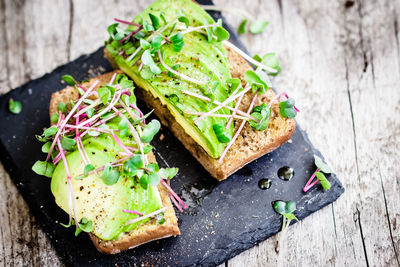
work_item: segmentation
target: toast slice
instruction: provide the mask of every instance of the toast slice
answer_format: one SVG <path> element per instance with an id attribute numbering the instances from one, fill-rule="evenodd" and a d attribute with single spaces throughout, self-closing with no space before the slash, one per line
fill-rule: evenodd
<path id="1" fill-rule="evenodd" d="M 167 126 L 174 134 L 200 163 L 213 177 L 220 181 L 225 179 L 242 167 L 256 159 L 274 150 L 289 140 L 295 129 L 295 123 L 294 119 L 288 119 L 281 116 L 280 113 L 279 104 L 274 103 L 271 108 L 271 112 L 268 129 L 261 131 L 255 131 L 247 123 L 241 133 L 226 155 L 222 163 L 218 164 L 218 159 L 211 158 L 206 151 L 186 133 L 185 129 L 177 122 L 168 107 L 162 104 L 160 100 L 144 89 L 141 88 L 136 90 L 136 96 L 147 104 L 154 112 L 158 117 L 163 125 Z M 246 70 L 252 69 L 248 62 L 240 55 L 228 47 L 226 47 L 228 57 L 228 61 L 232 77 L 241 79 L 243 84 L 245 84 L 243 75 Z M 272 90 L 268 90 L 266 93 L 258 97 L 255 105 L 259 105 L 263 102 L 268 104 L 276 94 Z M 251 91 L 244 95 L 239 110 L 247 110 L 254 95 Z M 104 49 L 105 56 L 112 64 L 115 67 L 112 56 Z M 235 133 L 240 125 L 241 120 L 235 120 Z"/>
<path id="2" fill-rule="evenodd" d="M 157 223 L 155 219 L 153 219 L 139 226 L 135 229 L 127 233 L 124 233 L 119 239 L 110 241 L 101 240 L 96 236 L 92 234 L 89 235 L 95 246 L 100 252 L 107 254 L 115 254 L 138 246 L 151 241 L 168 237 L 180 235 L 180 231 L 178 227 L 178 220 L 171 202 L 168 196 L 167 190 L 159 183 L 158 187 L 162 201 L 163 206 L 168 208 L 164 213 L 165 222 L 161 225 Z M 61 90 L 52 94 L 49 106 L 50 115 L 57 111 L 57 105 L 61 102 L 66 102 L 71 100 L 75 100 L 79 98 L 79 94 L 75 88 L 71 86 L 69 86 Z M 106 83 L 109 82 L 114 72 L 110 72 L 91 79 L 87 82 L 82 84 L 86 88 L 90 86 L 95 80 L 99 80 L 99 83 L 95 89 L 96 90 Z M 151 151 L 148 155 L 150 163 L 157 161 Z"/>

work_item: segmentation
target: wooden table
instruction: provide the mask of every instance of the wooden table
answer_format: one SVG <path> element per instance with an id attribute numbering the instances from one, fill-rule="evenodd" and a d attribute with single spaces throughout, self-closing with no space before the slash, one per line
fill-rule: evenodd
<path id="1" fill-rule="evenodd" d="M 252 54 L 276 51 L 280 57 L 283 71 L 275 80 L 275 87 L 286 91 L 295 98 L 301 112 L 297 118 L 299 124 L 307 131 L 312 142 L 321 150 L 337 173 L 346 188 L 346 192 L 338 201 L 291 227 L 283 251 L 279 254 L 275 253 L 276 236 L 226 262 L 228 266 L 272 265 L 293 266 L 323 266 L 328 265 L 345 266 L 400 266 L 400 77 L 399 34 L 400 1 L 383 0 L 379 1 L 343 1 L 289 0 L 267 1 L 239 0 L 229 1 L 215 0 L 216 4 L 245 9 L 256 17 L 268 20 L 270 24 L 264 33 L 256 36 L 243 35 L 242 39 Z M 1 0 L 0 5 L 0 92 L 4 93 L 30 80 L 38 77 L 83 54 L 92 52 L 102 45 L 107 35 L 105 29 L 114 17 L 129 19 L 146 7 L 150 1 L 117 0 L 113 1 L 56 0 L 30 1 Z M 61 265 L 60 260 L 42 230 L 36 224 L 26 204 L 2 166 L 0 172 L 0 265 L 17 265 L 54 266 Z M 237 26 L 240 19 L 233 14 L 225 14 L 229 22 Z"/>

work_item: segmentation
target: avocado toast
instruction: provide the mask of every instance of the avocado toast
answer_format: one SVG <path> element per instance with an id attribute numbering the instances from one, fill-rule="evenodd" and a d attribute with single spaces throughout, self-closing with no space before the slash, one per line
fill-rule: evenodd
<path id="1" fill-rule="evenodd" d="M 115 72 L 105 74 L 80 84 L 76 83 L 70 75 L 63 78 L 68 82 L 74 84 L 52 95 L 49 108 L 52 125 L 36 138 L 45 143 L 41 150 L 49 155 L 45 161 L 37 161 L 33 167 L 35 173 L 51 177 L 51 190 L 58 205 L 70 215 L 69 223 L 65 227 L 76 226 L 76 235 L 83 231 L 88 233 L 97 249 L 103 253 L 112 254 L 129 249 L 150 241 L 180 234 L 174 209 L 171 203 L 170 197 L 180 210 L 187 207 L 169 186 L 169 180 L 178 172 L 176 168 L 159 169 L 151 150 L 152 146 L 148 144 L 158 131 L 161 124 L 156 120 L 146 123 L 146 116 L 136 106 L 133 83 L 123 74 Z"/>
<path id="2" fill-rule="evenodd" d="M 298 113 L 293 100 L 283 92 L 276 94 L 270 89 L 271 85 L 267 73 L 276 74 L 280 69 L 276 64 L 276 58 L 271 54 L 253 59 L 227 41 L 229 34 L 222 26 L 221 21 L 216 22 L 198 5 L 190 0 L 158 0 L 131 21 L 118 20 L 107 28 L 111 37 L 106 42 L 105 55 L 113 64 L 132 78 L 139 88 L 137 95 L 149 106 L 153 108 L 163 124 L 169 127 L 175 135 L 212 176 L 219 180 L 223 180 L 243 166 L 278 147 L 289 140 L 295 128 L 293 117 Z M 254 71 L 246 60 L 258 68 Z"/>

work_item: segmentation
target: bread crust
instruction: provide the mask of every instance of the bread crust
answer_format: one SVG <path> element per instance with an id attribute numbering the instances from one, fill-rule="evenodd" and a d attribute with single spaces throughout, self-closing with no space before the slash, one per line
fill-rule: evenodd
<path id="1" fill-rule="evenodd" d="M 180 235 L 180 231 L 178 225 L 178 221 L 172 204 L 169 198 L 167 190 L 160 184 L 158 186 L 163 206 L 168 208 L 164 213 L 165 222 L 162 224 L 157 224 L 156 220 L 152 219 L 133 230 L 127 233 L 122 234 L 117 240 L 107 241 L 102 240 L 93 234 L 89 233 L 90 238 L 97 249 L 101 252 L 107 254 L 115 254 L 138 246 L 151 241 L 168 237 Z M 57 111 L 57 105 L 61 102 L 65 102 L 78 99 L 79 94 L 73 86 L 69 86 L 52 94 L 49 106 L 49 110 L 50 116 Z M 87 88 L 96 80 L 100 81 L 95 88 L 96 91 L 101 86 L 110 81 L 111 78 L 114 73 L 123 73 L 120 71 L 116 71 L 107 73 L 91 79 L 87 82 L 82 84 L 83 88 Z M 148 154 L 150 162 L 155 162 L 156 160 L 153 153 L 151 152 Z"/>
<path id="2" fill-rule="evenodd" d="M 182 143 L 185 147 L 213 177 L 220 181 L 225 179 L 242 167 L 256 159 L 274 150 L 289 140 L 295 129 L 295 120 L 284 118 L 280 115 L 279 104 L 273 103 L 268 128 L 263 131 L 255 131 L 246 123 L 241 133 L 226 155 L 222 163 L 218 164 L 218 159 L 211 158 L 204 149 L 188 135 L 181 125 L 177 122 L 170 111 L 167 106 L 162 104 L 160 100 L 144 89 L 138 87 L 135 92 L 137 97 L 146 103 L 150 108 L 154 109 L 154 113 L 158 116 L 163 125 L 167 126 Z M 241 79 L 244 86 L 244 79 L 243 74 L 252 68 L 246 60 L 236 52 L 226 46 L 228 61 L 232 77 Z M 256 105 L 260 105 L 263 102 L 268 104 L 276 94 L 272 90 L 268 90 L 266 93 L 257 97 Z M 247 110 L 254 95 L 251 91 L 244 95 L 240 107 L 241 110 Z M 104 49 L 106 58 L 115 65 L 111 56 Z M 241 123 L 241 120 L 234 120 L 235 132 Z"/>

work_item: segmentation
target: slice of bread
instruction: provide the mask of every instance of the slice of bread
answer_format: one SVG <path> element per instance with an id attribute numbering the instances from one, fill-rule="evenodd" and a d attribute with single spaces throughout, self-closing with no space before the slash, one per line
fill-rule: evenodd
<path id="1" fill-rule="evenodd" d="M 161 101 L 143 88 L 136 91 L 137 97 L 144 101 L 149 107 L 154 109 L 154 113 L 158 116 L 163 125 L 166 125 L 191 153 L 213 177 L 219 180 L 223 180 L 236 171 L 254 160 L 274 150 L 289 140 L 295 129 L 295 120 L 281 117 L 278 103 L 273 103 L 268 128 L 263 131 L 257 131 L 252 129 L 247 123 L 234 143 L 229 150 L 221 164 L 218 163 L 218 159 L 211 158 L 204 149 L 188 135 L 181 125 L 177 122 L 166 105 L 162 105 Z M 248 62 L 236 52 L 228 47 L 226 47 L 230 69 L 232 77 L 241 79 L 244 87 L 245 82 L 243 76 L 246 70 L 252 69 Z M 272 90 L 268 90 L 265 94 L 258 96 L 255 105 L 259 105 L 263 102 L 268 104 L 272 98 L 276 95 Z M 243 97 L 239 110 L 247 111 L 254 94 L 250 92 Z M 104 49 L 106 58 L 115 66 L 111 55 Z M 235 133 L 241 122 L 240 120 L 235 120 Z"/>
<path id="2" fill-rule="evenodd" d="M 156 220 L 153 219 L 139 226 L 135 229 L 127 233 L 122 234 L 119 239 L 110 241 L 101 240 L 96 236 L 90 233 L 89 235 L 95 246 L 100 252 L 107 254 L 115 254 L 138 246 L 151 241 L 168 237 L 180 235 L 180 231 L 178 227 L 178 220 L 171 202 L 168 195 L 168 192 L 160 183 L 158 187 L 160 193 L 163 205 L 163 206 L 168 208 L 164 213 L 165 222 L 162 224 L 157 224 Z M 75 88 L 71 86 L 69 86 L 61 90 L 52 94 L 49 107 L 50 116 L 57 111 L 57 105 L 61 102 L 65 102 L 78 99 L 79 94 Z M 82 84 L 84 88 L 87 88 L 96 80 L 100 81 L 95 89 L 96 90 L 101 86 L 109 82 L 114 72 L 110 72 L 91 79 L 87 82 Z M 149 162 L 155 162 L 156 160 L 153 153 L 149 152 Z M 117 71 L 116 71 L 118 73 L 122 73 Z"/>

